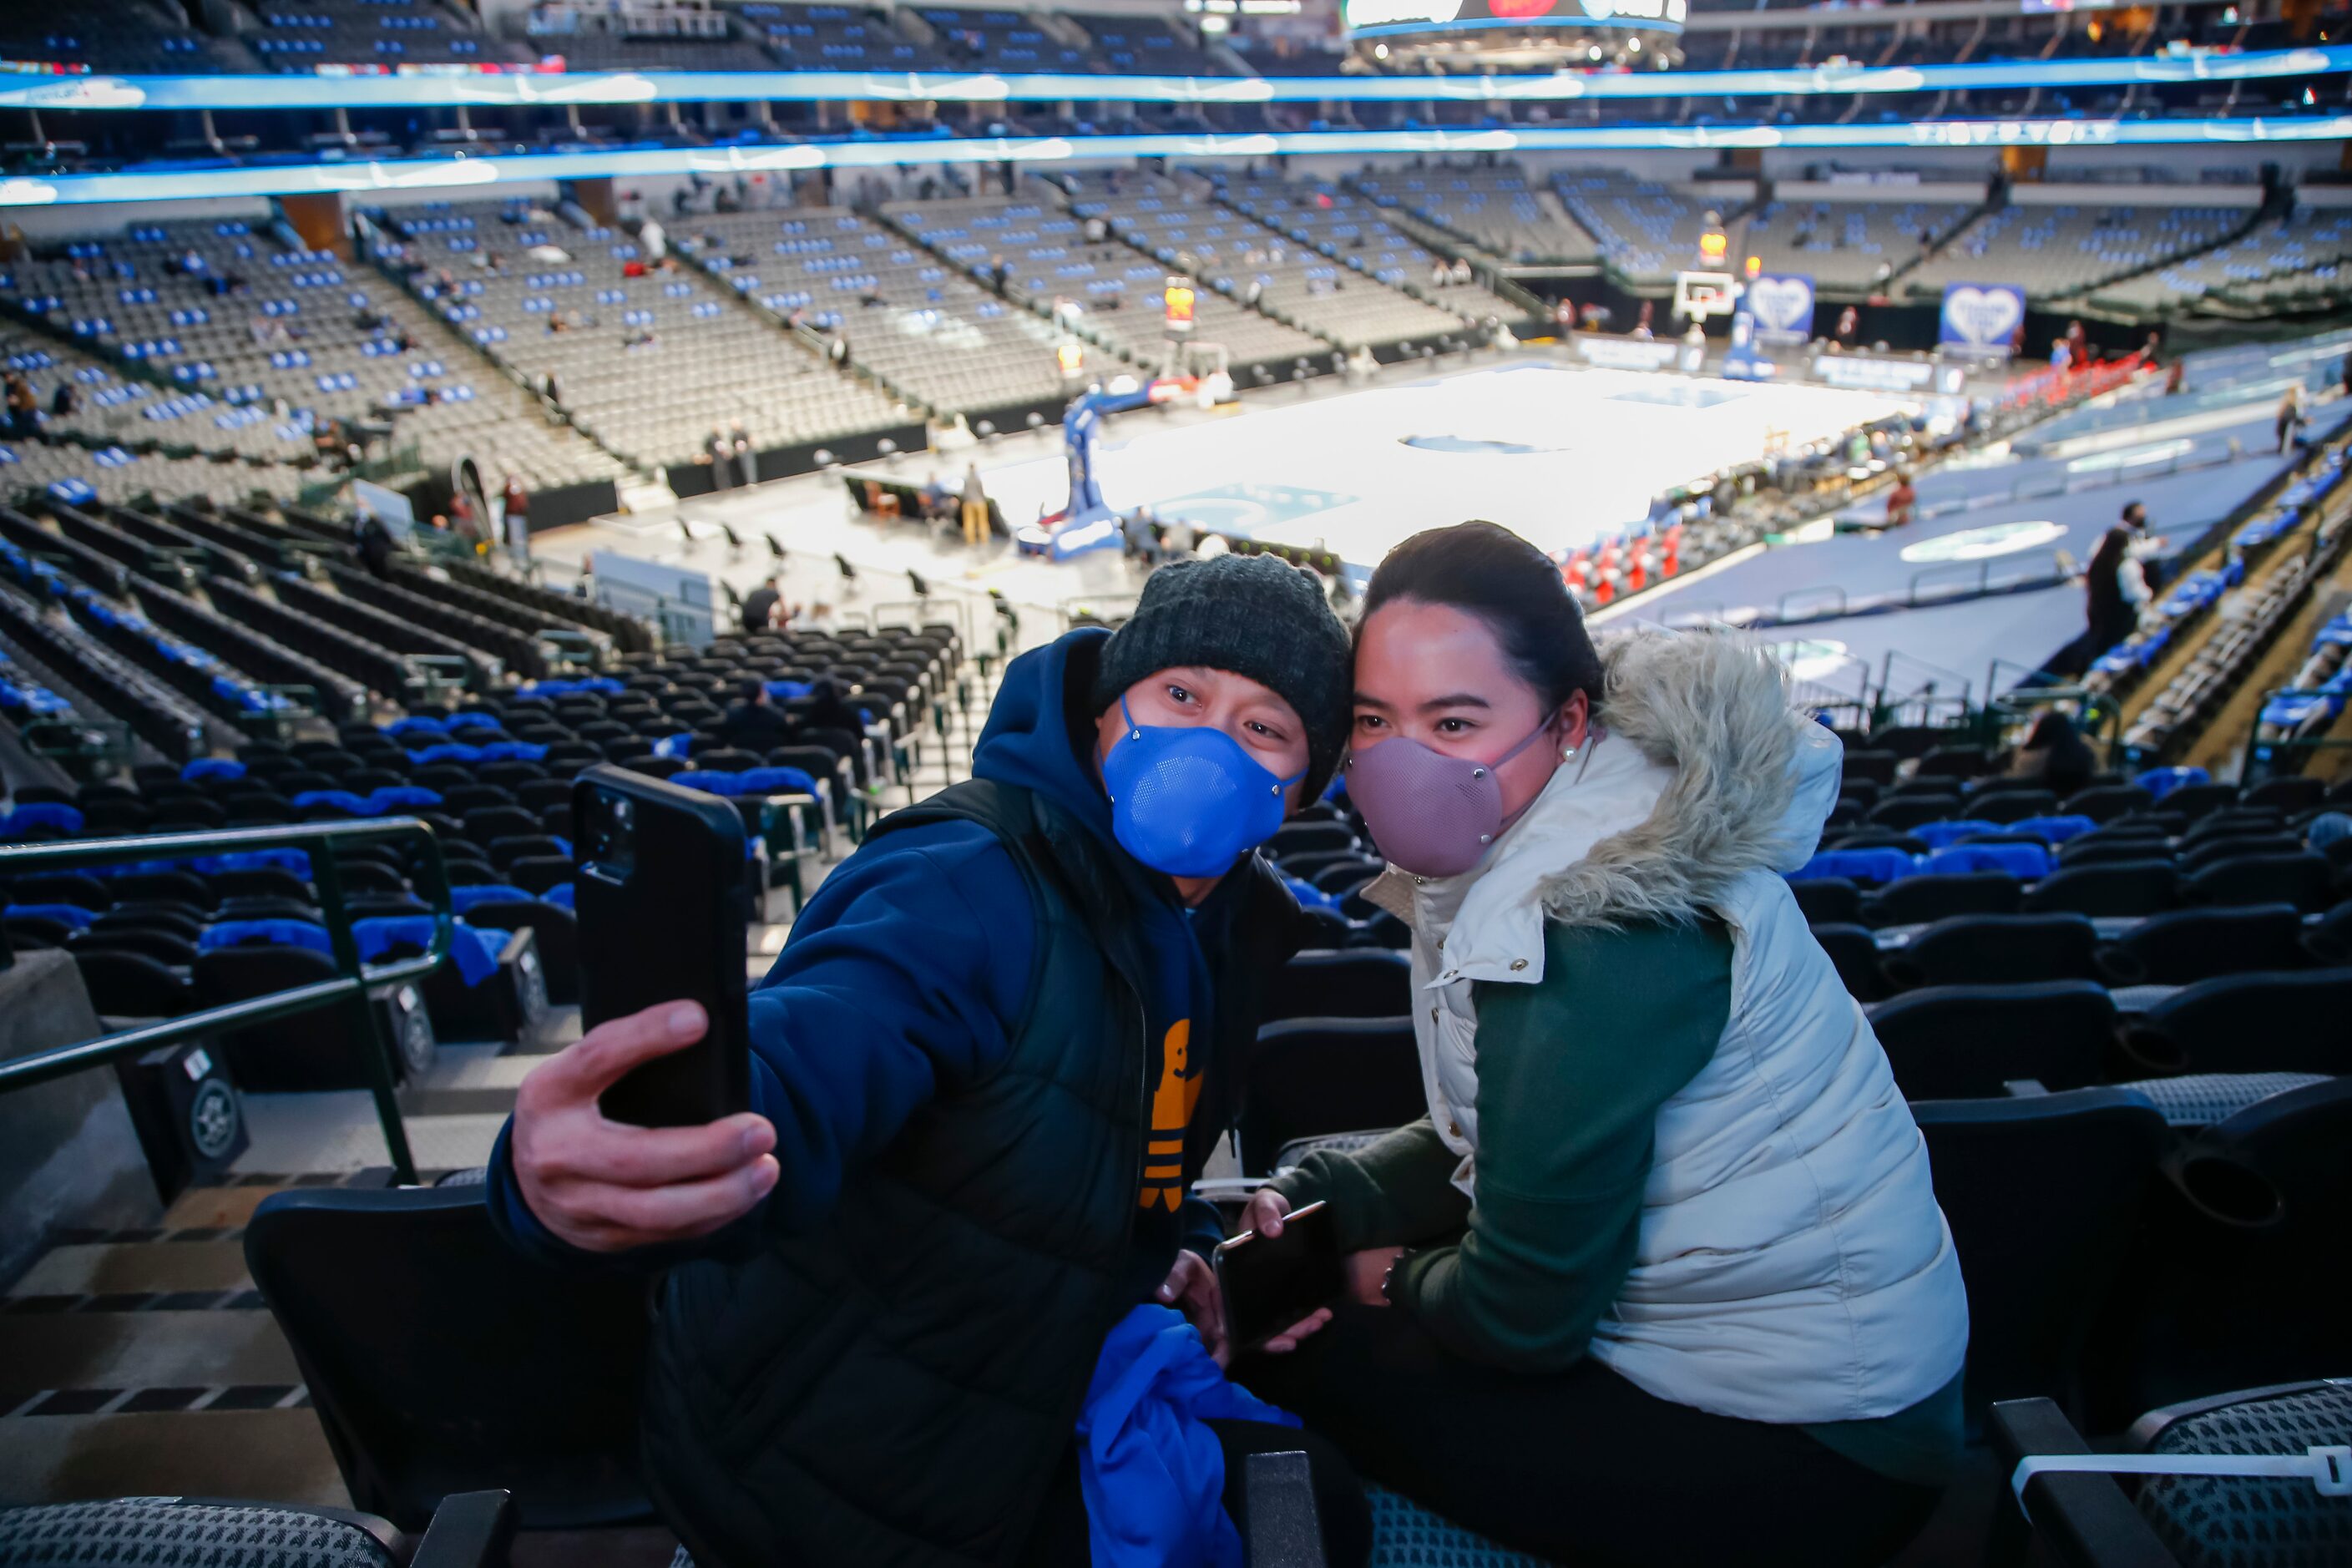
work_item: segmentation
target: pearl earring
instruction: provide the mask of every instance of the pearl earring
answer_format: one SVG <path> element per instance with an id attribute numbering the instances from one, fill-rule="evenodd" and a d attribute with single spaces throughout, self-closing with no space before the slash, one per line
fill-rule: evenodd
<path id="1" fill-rule="evenodd" d="M 1572 744 L 1563 748 L 1561 754 L 1562 762 L 1572 760 L 1576 752 L 1576 749 Z"/>

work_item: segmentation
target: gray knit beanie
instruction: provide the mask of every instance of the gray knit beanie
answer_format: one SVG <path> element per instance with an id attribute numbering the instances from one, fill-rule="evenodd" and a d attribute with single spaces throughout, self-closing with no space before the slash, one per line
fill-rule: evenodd
<path id="1" fill-rule="evenodd" d="M 1349 636 L 1325 599 L 1318 579 L 1276 556 L 1229 554 L 1207 560 L 1173 563 L 1152 573 L 1132 616 L 1103 644 L 1094 695 L 1095 710 L 1108 710 L 1129 686 L 1160 669 L 1192 666 L 1227 670 L 1261 683 L 1288 702 L 1306 728 L 1309 766 L 1298 797 L 1303 803 L 1319 797 L 1347 742 L 1352 709 L 1352 654 Z"/>

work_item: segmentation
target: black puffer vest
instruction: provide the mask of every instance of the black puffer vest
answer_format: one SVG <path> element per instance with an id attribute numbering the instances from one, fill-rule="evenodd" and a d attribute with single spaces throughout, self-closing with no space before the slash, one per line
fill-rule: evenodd
<path id="1" fill-rule="evenodd" d="M 681 1265 L 661 1285 L 646 1403 L 644 1466 L 658 1503 L 701 1567 L 976 1568 L 1014 1560 L 1066 1448 L 1100 1343 L 1124 1310 L 1148 1123 L 1144 975 L 1129 889 L 1102 844 L 1052 801 L 1011 785 L 973 780 L 885 818 L 877 833 L 952 818 L 978 821 L 998 835 L 1031 890 L 1038 940 L 1026 1010 L 1003 1068 L 978 1087 L 925 1106 L 879 1159 L 851 1173 L 832 1215 L 813 1232 L 764 1235 L 748 1258 Z M 1240 954 L 1216 1000 L 1216 1055 L 1187 1140 L 1188 1181 L 1227 1124 L 1255 1022 L 1258 984 L 1298 945 L 1297 905 L 1264 862 L 1254 858 L 1236 873 L 1252 879 L 1231 936 Z"/>

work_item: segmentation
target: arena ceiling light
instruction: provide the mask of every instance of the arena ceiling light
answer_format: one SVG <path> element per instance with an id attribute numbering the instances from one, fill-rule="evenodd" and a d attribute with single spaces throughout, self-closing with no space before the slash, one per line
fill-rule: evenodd
<path id="1" fill-rule="evenodd" d="M 832 71 L 697 72 L 416 71 L 268 76 L 110 76 L 0 61 L 0 109 L 58 111 L 211 110 L 536 107 L 635 103 L 869 101 L 893 102 L 1118 101 L 1205 104 L 1271 102 L 1488 102 L 1838 95 L 2224 83 L 2352 73 L 2352 45 L 2233 54 L 2070 58 L 1885 68 L 1842 65 L 1716 71 L 1597 68 L 1539 72 L 1496 70 L 1497 58 L 1450 44 L 1443 50 L 1359 28 L 1368 52 L 1417 50 L 1443 75 L 1359 75 L 1328 78 L 1211 78 L 973 72 L 878 73 Z M 1545 61 L 1593 68 L 1641 35 L 1645 66 L 1671 63 L 1674 47 L 1614 14 L 1605 24 L 1579 13 L 1572 26 L 1496 37 L 1530 37 Z M 1451 6 L 1455 0 L 1396 0 L 1429 10 Z M 1524 0 L 1475 0 L 1491 7 Z M 1636 0 L 1589 0 L 1605 7 Z"/>
<path id="2" fill-rule="evenodd" d="M 2352 141 L 2352 115 L 2289 118 L 2146 121 L 2010 120 L 1867 125 L 1547 127 L 1482 131 L 1349 131 L 1210 135 L 1113 135 L 1071 138 L 877 139 L 686 148 L 631 148 L 557 153 L 262 165 L 252 167 L 18 176 L 0 179 L 0 208 L 334 193 L 352 195 L 530 182 L 695 173 L 716 176 L 793 170 L 1157 157 L 1190 161 L 1245 160 L 1276 155 L 1397 153 L 1444 156 L 1492 153 L 1968 147 L 1972 148 L 2253 144 Z"/>

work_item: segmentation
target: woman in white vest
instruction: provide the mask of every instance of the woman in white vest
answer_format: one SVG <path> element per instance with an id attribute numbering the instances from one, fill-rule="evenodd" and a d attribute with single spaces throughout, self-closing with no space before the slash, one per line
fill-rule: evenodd
<path id="1" fill-rule="evenodd" d="M 1277 1339 L 1239 1375 L 1340 1444 L 1364 1473 L 1509 1546 L 1580 1563 L 1876 1563 L 1926 1519 L 1958 1457 L 1967 1310 L 1958 1263 L 1933 1194 L 1924 1144 L 1865 1019 L 1810 931 L 1780 874 L 1806 861 L 1838 792 L 1840 744 L 1789 707 L 1778 665 L 1740 637 L 1705 632 L 1630 634 L 1596 650 L 1556 569 L 1538 551 L 1495 524 L 1468 523 L 1409 539 L 1379 567 L 1363 601 L 1349 790 L 1391 867 L 1365 894 L 1411 925 L 1415 1026 L 1430 1116 L 1353 1152 L 1315 1152 L 1254 1198 L 1245 1224 L 1276 1232 L 1292 1205 L 1328 1198 L 1350 1264 L 1350 1299 Z"/>

